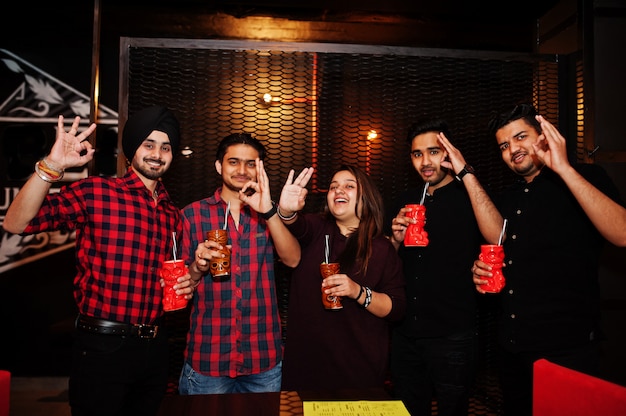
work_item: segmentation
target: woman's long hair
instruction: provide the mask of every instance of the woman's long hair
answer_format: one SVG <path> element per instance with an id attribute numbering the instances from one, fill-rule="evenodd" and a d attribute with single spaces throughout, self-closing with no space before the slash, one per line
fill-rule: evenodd
<path id="1" fill-rule="evenodd" d="M 372 242 L 374 238 L 383 235 L 384 206 L 382 197 L 377 187 L 370 177 L 364 171 L 357 167 L 350 165 L 343 165 L 335 172 L 347 171 L 354 175 L 357 182 L 357 202 L 355 208 L 355 214 L 359 220 L 359 227 L 348 236 L 345 248 L 338 260 L 342 266 L 347 268 L 357 264 L 359 272 L 366 273 L 369 261 L 372 254 Z M 329 211 L 327 214 L 331 219 L 336 220 Z"/>

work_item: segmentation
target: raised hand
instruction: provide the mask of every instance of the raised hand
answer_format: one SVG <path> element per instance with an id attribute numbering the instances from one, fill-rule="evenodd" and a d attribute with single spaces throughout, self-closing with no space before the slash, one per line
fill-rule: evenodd
<path id="1" fill-rule="evenodd" d="M 46 158 L 48 164 L 59 170 L 64 170 L 68 168 L 83 166 L 93 158 L 95 150 L 87 138 L 96 130 L 96 124 L 92 123 L 89 127 L 79 134 L 77 134 L 80 121 L 80 117 L 75 117 L 69 131 L 66 131 L 64 125 L 64 118 L 61 114 L 58 119 L 56 138 L 50 153 Z"/>
<path id="2" fill-rule="evenodd" d="M 305 168 L 294 180 L 295 171 L 292 169 L 289 174 L 281 193 L 279 204 L 282 213 L 287 214 L 302 210 L 305 205 L 306 196 L 308 192 L 306 186 L 312 176 L 314 170 L 311 166 L 310 168 Z"/>
<path id="3" fill-rule="evenodd" d="M 544 164 L 557 173 L 561 173 L 565 169 L 567 169 L 570 165 L 567 154 L 566 140 L 560 133 L 555 126 L 548 121 L 541 115 L 537 115 L 536 120 L 540 123 L 544 139 L 533 145 L 534 150 L 539 158 Z"/>
<path id="4" fill-rule="evenodd" d="M 459 172 L 466 166 L 466 162 L 461 152 L 449 142 L 448 138 L 442 133 L 438 133 L 438 140 L 444 148 L 447 153 L 449 160 L 443 160 L 440 165 L 450 170 L 454 174 Z"/>
<path id="5" fill-rule="evenodd" d="M 257 158 L 256 161 L 256 181 L 251 181 L 245 184 L 239 192 L 239 199 L 249 205 L 251 208 L 260 213 L 268 212 L 272 207 L 271 191 L 270 189 L 269 178 L 264 167 L 263 161 Z M 255 191 L 251 195 L 247 195 L 250 190 Z"/>

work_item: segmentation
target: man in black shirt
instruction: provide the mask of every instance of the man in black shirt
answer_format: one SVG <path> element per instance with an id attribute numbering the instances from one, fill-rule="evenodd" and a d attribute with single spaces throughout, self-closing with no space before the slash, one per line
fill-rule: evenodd
<path id="1" fill-rule="evenodd" d="M 391 356 L 391 376 L 395 395 L 402 400 L 412 416 L 430 415 L 433 396 L 437 401 L 437 414 L 441 416 L 468 414 L 469 392 L 473 378 L 475 358 L 475 338 L 476 295 L 470 277 L 470 268 L 484 238 L 490 243 L 497 244 L 502 227 L 503 219 L 460 152 L 448 140 L 447 123 L 442 120 L 424 120 L 413 125 L 409 130 L 407 140 L 413 165 L 426 184 L 402 194 L 391 212 L 398 215 L 391 221 L 391 240 L 402 259 L 407 286 L 407 313 L 405 319 L 393 330 Z M 428 235 L 428 245 L 424 247 L 408 247 L 403 244 L 407 228 L 413 222 L 404 207 L 408 204 L 419 204 L 423 194 L 426 211 L 426 222 L 424 228 Z"/>
<path id="2" fill-rule="evenodd" d="M 600 308 L 598 269 L 601 251 L 606 240 L 618 246 L 626 246 L 626 213 L 616 188 L 603 169 L 596 165 L 569 165 L 565 140 L 554 126 L 537 113 L 531 105 L 518 105 L 514 109 L 495 116 L 490 123 L 490 129 L 495 136 L 504 161 L 521 178 L 495 202 L 503 216 L 508 219 L 507 236 L 504 246 L 506 288 L 501 292 L 502 312 L 499 328 L 500 359 L 499 363 L 505 415 L 532 415 L 532 365 L 537 359 L 545 358 L 553 362 L 585 373 L 597 375 L 599 366 Z M 479 285 L 486 281 L 481 276 L 490 276 L 487 264 L 476 260 L 472 269 L 477 290 L 484 293 Z"/>

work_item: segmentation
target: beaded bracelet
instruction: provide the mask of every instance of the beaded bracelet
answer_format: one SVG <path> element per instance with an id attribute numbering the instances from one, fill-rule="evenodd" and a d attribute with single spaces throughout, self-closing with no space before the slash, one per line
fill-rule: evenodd
<path id="1" fill-rule="evenodd" d="M 294 219 L 297 215 L 297 211 L 295 211 L 288 217 L 283 216 L 280 210 L 280 208 L 281 207 L 277 206 L 277 213 L 280 219 L 284 221 L 289 221 Z"/>
<path id="2" fill-rule="evenodd" d="M 372 291 L 369 287 L 365 287 L 366 295 L 365 301 L 363 305 L 364 308 L 368 308 L 369 304 L 370 305 L 372 298 Z"/>
<path id="3" fill-rule="evenodd" d="M 355 301 L 359 301 L 358 300 L 361 296 L 363 294 L 364 290 L 363 286 L 360 286 L 360 290 L 358 296 L 355 298 L 354 299 Z"/>

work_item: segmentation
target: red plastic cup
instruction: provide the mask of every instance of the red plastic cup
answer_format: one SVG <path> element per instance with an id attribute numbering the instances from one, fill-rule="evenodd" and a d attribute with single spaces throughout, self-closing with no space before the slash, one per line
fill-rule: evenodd
<path id="1" fill-rule="evenodd" d="M 184 295 L 177 295 L 173 287 L 177 282 L 178 278 L 187 274 L 188 270 L 184 260 L 169 260 L 164 262 L 159 274 L 166 284 L 163 288 L 163 297 L 162 302 L 164 311 L 168 312 L 182 309 L 186 307 L 188 302 Z"/>
<path id="2" fill-rule="evenodd" d="M 342 302 L 340 296 L 329 295 L 324 293 L 324 288 L 322 288 L 322 302 L 325 309 L 330 310 L 339 310 L 343 308 Z M 321 274 L 323 279 L 329 276 L 339 273 L 340 269 L 340 263 L 321 263 L 320 268 Z"/>
<path id="3" fill-rule="evenodd" d="M 489 264 L 492 268 L 492 277 L 481 276 L 482 279 L 488 280 L 488 283 L 479 286 L 486 292 L 491 293 L 499 293 L 505 286 L 505 279 L 502 271 L 502 267 L 505 256 L 503 248 L 501 245 L 489 244 L 481 245 L 481 252 L 478 258 L 482 261 Z"/>
<path id="4" fill-rule="evenodd" d="M 426 218 L 426 207 L 421 204 L 409 204 L 404 207 L 412 209 L 406 213 L 406 216 L 416 220 L 416 223 L 409 224 L 405 234 L 404 245 L 407 247 L 427 247 L 429 242 L 428 238 L 428 234 L 424 229 Z"/>

